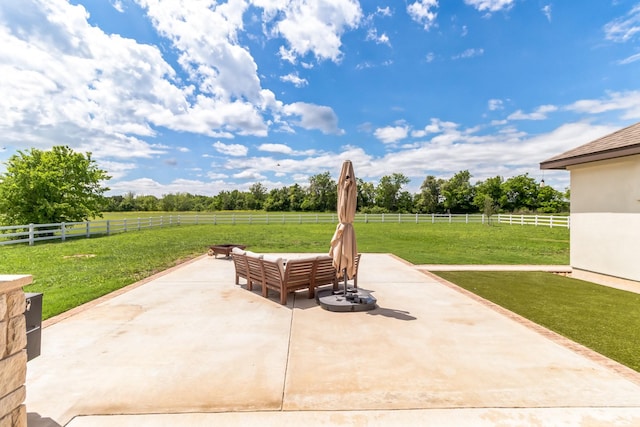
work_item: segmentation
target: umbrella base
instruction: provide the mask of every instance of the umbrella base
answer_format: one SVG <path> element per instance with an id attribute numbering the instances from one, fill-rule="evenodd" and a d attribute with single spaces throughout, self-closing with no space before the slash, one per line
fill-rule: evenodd
<path id="1" fill-rule="evenodd" d="M 317 293 L 316 299 L 321 306 L 326 310 L 336 312 L 353 312 L 373 310 L 377 307 L 377 300 L 368 291 L 358 288 L 348 288 L 346 296 L 344 294 L 344 290 L 332 291 L 334 290 L 322 290 Z"/>

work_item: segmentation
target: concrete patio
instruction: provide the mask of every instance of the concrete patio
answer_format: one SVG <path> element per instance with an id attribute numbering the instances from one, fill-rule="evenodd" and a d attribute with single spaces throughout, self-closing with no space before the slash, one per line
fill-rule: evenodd
<path id="1" fill-rule="evenodd" d="M 41 355 L 28 363 L 26 402 L 30 427 L 48 427 L 264 425 L 268 426 L 371 425 L 503 426 L 640 426 L 640 374 L 624 367 L 495 306 L 393 256 L 384 254 L 363 254 L 357 283 L 377 297 L 379 308 L 369 312 L 337 313 L 325 311 L 302 291 L 289 297 L 286 307 L 279 304 L 275 292 L 268 299 L 234 284 L 234 268 L 231 260 L 204 256 L 45 323 Z"/>

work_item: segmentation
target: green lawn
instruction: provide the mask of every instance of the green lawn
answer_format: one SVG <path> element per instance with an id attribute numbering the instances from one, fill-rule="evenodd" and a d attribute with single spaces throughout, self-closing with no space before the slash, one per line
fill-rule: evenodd
<path id="1" fill-rule="evenodd" d="M 602 286 L 587 282 L 542 272 L 508 272 L 453 271 L 435 273 L 441 277 L 566 337 L 636 370 L 640 372 L 640 353 L 638 346 L 640 342 L 640 294 L 620 290 Z"/>
<path id="2" fill-rule="evenodd" d="M 218 243 L 245 243 L 252 250 L 259 252 L 328 252 L 330 240 L 336 228 L 333 224 L 270 224 L 266 225 L 192 225 L 150 229 L 87 239 L 81 238 L 60 242 L 42 243 L 34 245 L 10 245 L 0 247 L 0 271 L 6 274 L 32 274 L 35 282 L 25 290 L 45 293 L 43 316 L 48 318 L 170 267 L 181 261 L 205 253 L 208 245 Z M 355 224 L 359 252 L 393 253 L 413 263 L 469 263 L 510 264 L 515 263 L 568 264 L 568 229 L 521 226 L 486 226 L 478 224 Z"/>

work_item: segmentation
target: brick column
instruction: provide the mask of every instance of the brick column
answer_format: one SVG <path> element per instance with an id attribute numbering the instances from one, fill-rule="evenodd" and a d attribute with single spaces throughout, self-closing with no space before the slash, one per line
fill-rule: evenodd
<path id="1" fill-rule="evenodd" d="M 32 282 L 32 275 L 0 275 L 0 427 L 27 427 L 27 421 L 26 408 L 24 404 L 26 396 L 26 389 L 25 385 L 27 364 L 26 343 L 25 297 L 22 287 Z"/>

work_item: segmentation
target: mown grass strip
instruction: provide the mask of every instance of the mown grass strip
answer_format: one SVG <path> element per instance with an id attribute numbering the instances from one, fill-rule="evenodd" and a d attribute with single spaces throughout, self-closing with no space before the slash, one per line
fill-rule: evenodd
<path id="1" fill-rule="evenodd" d="M 551 330 L 598 352 L 635 370 L 640 372 L 640 353 L 637 348 L 640 341 L 640 294 L 620 290 L 543 272 L 505 272 L 452 271 L 434 273 L 453 283 Z"/>

